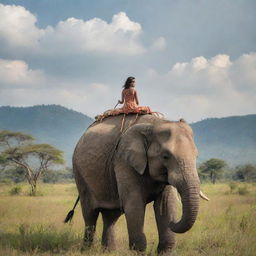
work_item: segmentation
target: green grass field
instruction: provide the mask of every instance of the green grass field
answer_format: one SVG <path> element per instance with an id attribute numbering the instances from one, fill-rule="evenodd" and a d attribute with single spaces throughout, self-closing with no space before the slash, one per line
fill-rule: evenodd
<path id="1" fill-rule="evenodd" d="M 33 197 L 27 196 L 29 188 L 25 183 L 21 185 L 20 195 L 11 195 L 10 190 L 17 185 L 0 184 L 0 256 L 38 255 L 44 256 L 53 255 L 66 255 L 70 256 L 81 255 L 136 255 L 136 253 L 128 250 L 128 239 L 125 218 L 121 217 L 116 226 L 118 249 L 113 252 L 102 252 L 100 242 L 102 227 L 102 221 L 100 217 L 97 224 L 96 239 L 92 248 L 84 253 L 80 252 L 84 226 L 80 206 L 78 206 L 71 224 L 64 224 L 63 220 L 68 212 L 73 206 L 76 199 L 77 193 L 75 184 L 56 184 L 52 185 L 40 184 L 39 189 L 40 196 Z M 247 256 L 254 256 L 256 252 L 256 184 L 241 184 L 231 193 L 229 184 L 204 184 L 200 187 L 211 200 L 208 202 L 201 200 L 199 216 L 193 228 L 188 233 L 176 235 L 177 241 L 174 255 L 188 256 L 201 255 L 214 256 L 218 255 Z M 145 231 L 147 238 L 147 255 L 156 255 L 156 249 L 158 241 L 155 221 L 151 203 L 147 208 L 145 224 Z M 237 192 L 240 187 L 240 194 Z"/>

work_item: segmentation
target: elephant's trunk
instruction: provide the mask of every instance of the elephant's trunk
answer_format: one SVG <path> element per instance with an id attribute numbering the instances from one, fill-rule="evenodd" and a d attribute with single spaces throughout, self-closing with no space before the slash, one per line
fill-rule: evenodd
<path id="1" fill-rule="evenodd" d="M 171 222 L 169 226 L 172 231 L 176 233 L 183 233 L 189 230 L 193 225 L 196 219 L 198 213 L 199 207 L 199 198 L 200 190 L 199 185 L 200 183 L 196 168 L 195 167 L 195 162 L 188 159 L 178 159 L 177 164 L 178 162 L 178 170 L 182 175 L 181 179 L 176 181 L 174 185 L 178 191 L 181 197 L 182 205 L 182 216 L 179 222 Z M 170 181 L 175 180 L 170 177 Z"/>
<path id="2" fill-rule="evenodd" d="M 189 230 L 193 225 L 196 219 L 198 213 L 199 207 L 199 190 L 198 186 L 194 186 L 196 187 L 188 187 L 185 189 L 181 189 L 177 188 L 181 196 L 182 206 L 182 215 L 181 220 L 175 223 L 171 222 L 169 226 L 172 231 L 176 233 L 183 233 Z"/>

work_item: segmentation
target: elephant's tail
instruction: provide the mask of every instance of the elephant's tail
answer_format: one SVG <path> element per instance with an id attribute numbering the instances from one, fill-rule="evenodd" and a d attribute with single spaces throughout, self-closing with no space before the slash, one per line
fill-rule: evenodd
<path id="1" fill-rule="evenodd" d="M 64 221 L 64 223 L 71 222 L 72 219 L 74 214 L 75 206 L 76 208 L 78 201 L 79 203 L 80 196 L 78 196 L 76 201 L 72 210 L 70 211 L 69 212 L 66 217 Z"/>

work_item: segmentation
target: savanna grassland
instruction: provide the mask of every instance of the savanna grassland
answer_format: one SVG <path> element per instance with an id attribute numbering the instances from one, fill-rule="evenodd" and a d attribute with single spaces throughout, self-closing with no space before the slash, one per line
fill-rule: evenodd
<path id="1" fill-rule="evenodd" d="M 135 255 L 137 254 L 128 250 L 128 238 L 125 220 L 122 215 L 116 226 L 118 249 L 111 253 L 101 251 L 100 240 L 102 228 L 102 221 L 100 217 L 97 226 L 96 239 L 92 248 L 84 252 L 80 252 L 84 226 L 80 206 L 78 206 L 71 224 L 64 224 L 63 220 L 68 212 L 73 206 L 76 199 L 77 193 L 75 184 L 39 184 L 39 196 L 34 197 L 28 196 L 29 187 L 25 184 L 21 185 L 21 191 L 13 185 L 0 184 L 0 256 L 38 255 L 42 256 L 55 255 L 75 256 L 82 255 Z M 234 186 L 227 184 L 204 184 L 200 187 L 211 200 L 207 202 L 201 200 L 199 217 L 193 227 L 188 233 L 176 235 L 177 244 L 173 255 L 189 256 L 200 255 L 214 256 L 218 255 L 247 256 L 254 256 L 256 252 L 256 184 L 245 184 L 239 183 Z M 147 255 L 155 255 L 158 239 L 152 204 L 147 206 L 145 224 L 145 231 L 147 238 Z M 178 208 L 181 204 L 177 203 Z M 11 190 L 13 195 L 9 194 Z"/>

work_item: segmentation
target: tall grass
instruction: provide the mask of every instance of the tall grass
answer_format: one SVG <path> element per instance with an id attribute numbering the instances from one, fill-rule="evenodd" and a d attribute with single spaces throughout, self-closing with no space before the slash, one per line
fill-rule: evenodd
<path id="1" fill-rule="evenodd" d="M 135 255 L 137 254 L 128 250 L 128 238 L 126 224 L 124 216 L 120 218 L 116 226 L 118 249 L 113 252 L 107 252 L 103 251 L 100 244 L 102 228 L 102 220 L 100 218 L 97 224 L 96 237 L 93 247 L 84 253 L 80 251 L 82 243 L 84 225 L 80 207 L 77 207 L 73 221 L 71 225 L 62 223 L 64 218 L 73 205 L 77 194 L 75 184 L 55 184 L 47 185 L 41 184 L 39 188 L 43 196 L 31 197 L 27 196 L 27 192 L 30 188 L 24 184 L 21 185 L 22 193 L 18 195 L 10 195 L 10 190 L 13 185 L 0 185 L 0 255 L 20 256 L 31 255 L 41 255 L 39 256 L 58 255 L 76 256 L 85 255 Z M 230 192 L 230 188 L 229 184 L 203 184 L 202 189 L 211 199 L 209 202 L 201 201 L 198 219 L 192 229 L 188 233 L 177 235 L 177 243 L 174 254 L 183 256 L 204 255 L 211 256 L 219 255 L 250 256 L 255 255 L 256 247 L 256 186 L 252 184 L 238 184 L 238 187 L 246 187 L 247 192 L 242 194 Z M 152 203 L 147 208 L 145 222 L 145 231 L 147 238 L 147 255 L 155 255 L 157 244 L 157 231 L 153 212 Z"/>

